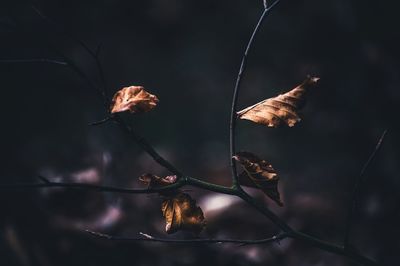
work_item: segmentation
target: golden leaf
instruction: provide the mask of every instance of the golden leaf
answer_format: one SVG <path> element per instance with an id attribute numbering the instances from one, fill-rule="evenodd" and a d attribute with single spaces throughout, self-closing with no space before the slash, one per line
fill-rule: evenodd
<path id="1" fill-rule="evenodd" d="M 115 113 L 128 111 L 131 113 L 139 113 L 148 112 L 156 106 L 159 101 L 156 96 L 151 94 L 144 90 L 144 87 L 140 86 L 131 86 L 129 87 L 125 87 L 114 94 L 111 105 L 111 113 Z"/>
<path id="2" fill-rule="evenodd" d="M 164 200 L 162 204 L 162 211 L 166 221 L 166 225 L 165 229 L 168 234 L 174 233 L 179 230 L 185 230 L 193 232 L 197 234 L 201 232 L 205 225 L 204 215 L 200 207 L 196 206 L 196 201 L 191 198 L 189 194 L 183 193 L 179 193 L 175 195 Z"/>
<path id="3" fill-rule="evenodd" d="M 239 162 L 245 171 L 239 175 L 239 182 L 244 185 L 249 186 L 254 186 L 260 189 L 269 197 L 276 202 L 279 206 L 283 206 L 278 189 L 279 177 L 276 172 L 273 168 L 271 164 L 261 159 L 257 156 L 249 152 L 238 152 L 233 158 Z M 250 179 L 251 183 L 247 181 Z"/>
<path id="4" fill-rule="evenodd" d="M 237 112 L 238 118 L 247 120 L 270 127 L 277 127 L 284 123 L 291 127 L 301 120 L 297 111 L 305 105 L 305 97 L 307 90 L 318 82 L 319 78 L 317 77 L 308 77 L 303 83 L 285 94 L 281 94 L 275 97 L 264 100 L 242 110 Z"/>

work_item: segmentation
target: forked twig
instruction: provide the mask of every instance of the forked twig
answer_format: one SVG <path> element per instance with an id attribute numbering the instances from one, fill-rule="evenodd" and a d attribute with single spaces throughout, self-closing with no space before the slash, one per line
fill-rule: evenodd
<path id="1" fill-rule="evenodd" d="M 66 36 L 76 42 L 84 48 L 95 61 L 103 85 L 102 88 L 98 87 L 76 63 L 59 50 L 53 47 L 50 47 L 54 50 L 61 56 L 70 68 L 74 71 L 84 80 L 88 83 L 90 87 L 97 91 L 103 102 L 104 107 L 110 119 L 106 121 L 101 121 L 101 123 L 109 121 L 115 121 L 121 129 L 127 133 L 134 141 L 138 143 L 141 148 L 145 151 L 159 164 L 171 172 L 179 177 L 183 177 L 183 173 L 180 171 L 154 149 L 144 137 L 140 136 L 124 121 L 120 115 L 116 114 L 111 116 L 109 106 L 110 102 L 107 95 L 106 88 L 107 87 L 104 72 L 98 57 L 99 52 L 99 48 L 95 51 L 93 51 L 82 41 L 74 37 L 60 28 L 57 24 L 42 13 L 39 9 L 32 5 L 32 9 L 44 20 L 56 28 Z M 94 124 L 100 124 L 99 122 Z"/>
<path id="2" fill-rule="evenodd" d="M 235 159 L 232 158 L 236 153 L 236 144 L 235 142 L 237 114 L 236 115 L 239 92 L 240 87 L 243 75 L 246 68 L 247 60 L 249 52 L 252 46 L 256 36 L 259 31 L 260 27 L 269 13 L 281 0 L 277 0 L 267 8 L 265 8 L 260 17 L 255 27 L 246 47 L 241 63 L 234 88 L 232 102 L 231 106 L 230 123 L 230 162 L 232 178 L 233 186 L 241 188 L 239 185 Z"/>

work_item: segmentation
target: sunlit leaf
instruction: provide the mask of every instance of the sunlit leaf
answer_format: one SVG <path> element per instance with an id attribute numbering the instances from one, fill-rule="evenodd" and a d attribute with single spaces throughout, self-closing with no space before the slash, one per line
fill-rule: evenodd
<path id="1" fill-rule="evenodd" d="M 196 201 L 191 198 L 189 194 L 183 193 L 179 193 L 175 195 L 164 200 L 162 204 L 162 212 L 164 216 L 166 221 L 166 225 L 165 229 L 168 234 L 170 234 L 180 230 L 190 231 L 196 233 L 194 234 L 199 234 L 205 226 L 205 221 L 203 213 L 200 207 L 196 206 Z"/>
<path id="2" fill-rule="evenodd" d="M 156 96 L 151 94 L 144 90 L 143 86 L 132 86 L 128 87 L 125 87 L 114 94 L 111 105 L 111 113 L 115 113 L 128 111 L 131 113 L 139 113 L 148 112 L 156 106 L 159 101 Z"/>
<path id="3" fill-rule="evenodd" d="M 278 188 L 279 177 L 276 172 L 273 168 L 271 164 L 261 159 L 257 156 L 249 152 L 238 152 L 233 158 L 239 162 L 245 171 L 239 175 L 240 184 L 247 185 L 249 180 L 258 188 L 262 190 L 266 195 L 276 202 L 279 206 L 283 206 Z"/>
<path id="4" fill-rule="evenodd" d="M 247 120 L 270 127 L 277 127 L 283 124 L 285 124 L 291 127 L 301 120 L 298 111 L 305 105 L 305 97 L 309 88 L 313 86 L 318 82 L 319 78 L 315 77 L 308 77 L 303 83 L 285 94 L 281 94 L 275 97 L 264 100 L 242 110 L 237 112 L 238 118 Z"/>

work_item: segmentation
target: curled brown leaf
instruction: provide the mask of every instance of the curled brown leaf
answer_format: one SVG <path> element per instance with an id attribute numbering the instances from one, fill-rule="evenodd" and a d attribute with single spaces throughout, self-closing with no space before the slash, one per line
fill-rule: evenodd
<path id="1" fill-rule="evenodd" d="M 203 229 L 205 225 L 205 221 L 204 217 L 203 212 L 200 207 L 196 206 L 196 201 L 191 198 L 189 194 L 183 193 L 179 193 L 175 195 L 164 200 L 161 207 L 163 215 L 166 221 L 166 225 L 165 229 L 168 234 L 174 233 L 180 230 L 190 231 L 198 235 Z"/>
<path id="2" fill-rule="evenodd" d="M 272 165 L 252 153 L 248 152 L 238 152 L 233 158 L 240 163 L 244 170 L 239 176 L 239 180 L 241 184 L 251 186 L 256 185 L 254 186 L 260 189 L 270 198 L 276 202 L 279 206 L 283 206 L 278 189 L 279 176 L 277 174 Z M 250 180 L 252 182 L 247 182 Z"/>
<path id="3" fill-rule="evenodd" d="M 147 184 L 149 188 L 154 188 L 161 187 L 173 184 L 177 181 L 177 177 L 176 175 L 172 175 L 164 177 L 159 177 L 159 176 L 147 173 L 142 175 L 139 178 L 140 181 Z"/>
<path id="4" fill-rule="evenodd" d="M 130 87 L 125 87 L 114 94 L 111 105 L 111 113 L 115 113 L 128 111 L 131 113 L 139 113 L 148 112 L 156 106 L 159 101 L 155 95 L 151 94 L 144 90 L 144 87 L 140 86 L 128 86 Z"/>
<path id="5" fill-rule="evenodd" d="M 308 77 L 303 83 L 285 94 L 281 94 L 275 97 L 266 99 L 242 110 L 237 113 L 239 119 L 244 119 L 270 127 L 277 127 L 284 123 L 290 127 L 291 127 L 301 120 L 298 111 L 305 105 L 305 96 L 309 88 L 315 85 L 319 79 L 318 77 Z"/>

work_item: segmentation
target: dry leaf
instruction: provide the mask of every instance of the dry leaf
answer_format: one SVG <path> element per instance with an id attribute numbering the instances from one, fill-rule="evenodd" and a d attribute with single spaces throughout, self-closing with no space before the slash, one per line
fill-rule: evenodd
<path id="1" fill-rule="evenodd" d="M 183 193 L 177 189 L 169 191 L 159 192 L 165 199 L 162 203 L 161 209 L 166 221 L 166 225 L 165 229 L 168 234 L 181 230 L 191 231 L 197 234 L 200 233 L 205 225 L 204 216 L 201 208 L 196 205 L 196 201 L 191 198 L 189 194 Z M 147 184 L 149 188 L 158 188 L 176 183 L 178 179 L 176 175 L 161 177 L 151 174 L 144 174 L 139 177 L 139 180 Z"/>
<path id="2" fill-rule="evenodd" d="M 193 232 L 199 234 L 205 226 L 205 222 L 203 213 L 200 207 L 196 206 L 196 201 L 191 198 L 189 194 L 183 193 L 179 193 L 163 201 L 162 206 L 162 211 L 166 221 L 166 225 L 165 229 L 168 234 L 174 233 L 179 230 L 185 230 Z"/>
<path id="3" fill-rule="evenodd" d="M 114 94 L 111 105 L 111 113 L 115 113 L 128 111 L 131 113 L 139 113 L 148 112 L 156 106 L 159 101 L 156 96 L 151 94 L 144 90 L 143 86 L 132 86 L 128 87 L 125 87 Z"/>
<path id="4" fill-rule="evenodd" d="M 302 108 L 305 102 L 305 97 L 307 90 L 318 82 L 319 78 L 317 77 L 308 77 L 303 83 L 285 94 L 281 94 L 275 97 L 264 100 L 254 105 L 237 112 L 238 118 L 252 121 L 259 124 L 265 125 L 269 127 L 277 127 L 284 123 L 291 127 L 301 120 L 297 111 Z"/>
<path id="5" fill-rule="evenodd" d="M 147 184 L 149 188 L 163 187 L 164 186 L 170 185 L 176 182 L 177 181 L 177 177 L 176 175 L 172 175 L 164 177 L 160 177 L 156 175 L 150 174 L 146 173 L 148 174 L 144 174 L 139 177 L 139 180 Z"/>
<path id="6" fill-rule="evenodd" d="M 249 152 L 238 152 L 233 158 L 239 162 L 243 168 L 244 172 L 240 174 L 239 179 L 241 184 L 245 185 L 249 184 L 248 180 L 250 180 L 256 187 L 260 189 L 269 197 L 276 202 L 279 206 L 283 206 L 278 189 L 279 178 L 276 172 L 273 168 L 272 165 L 253 154 Z M 249 186 L 252 186 L 251 182 Z"/>

